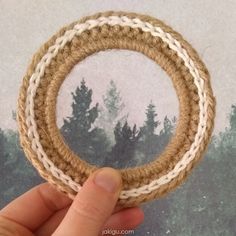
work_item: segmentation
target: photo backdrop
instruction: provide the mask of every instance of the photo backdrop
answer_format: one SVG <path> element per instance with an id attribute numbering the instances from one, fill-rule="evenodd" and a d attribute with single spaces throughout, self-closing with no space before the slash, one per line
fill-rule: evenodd
<path id="1" fill-rule="evenodd" d="M 145 222 L 135 231 L 135 235 L 145 235 L 162 236 L 166 235 L 183 236 L 213 235 L 236 236 L 236 91 L 236 57 L 235 34 L 236 16 L 234 12 L 236 8 L 236 2 L 207 0 L 189 1 L 185 0 L 153 1 L 148 3 L 144 1 L 117 1 L 109 0 L 84 2 L 72 0 L 66 2 L 62 0 L 42 1 L 38 2 L 27 0 L 0 1 L 0 30 L 1 34 L 0 45 L 1 50 L 0 59 L 0 181 L 0 208 L 4 207 L 9 202 L 32 187 L 44 181 L 26 159 L 19 143 L 16 121 L 16 105 L 19 87 L 28 62 L 37 48 L 62 26 L 89 14 L 110 9 L 132 11 L 148 14 L 163 20 L 183 35 L 199 53 L 211 73 L 213 89 L 217 100 L 217 112 L 214 132 L 211 142 L 203 159 L 184 183 L 173 192 L 161 199 L 144 204 Z M 60 90 L 57 106 L 57 124 L 65 140 L 73 151 L 89 162 L 101 166 L 105 165 L 122 168 L 144 164 L 150 161 L 163 150 L 174 132 L 178 117 L 178 101 L 170 79 L 156 64 L 144 56 L 136 52 L 111 50 L 93 55 L 77 65 L 67 77 Z"/>

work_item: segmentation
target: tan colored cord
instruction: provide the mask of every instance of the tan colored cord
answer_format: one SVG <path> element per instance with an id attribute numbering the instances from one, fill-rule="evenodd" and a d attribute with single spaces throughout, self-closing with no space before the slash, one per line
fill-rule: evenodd
<path id="1" fill-rule="evenodd" d="M 105 12 L 88 17 L 63 28 L 39 49 L 39 51 L 35 54 L 23 80 L 18 101 L 18 120 L 21 143 L 27 157 L 37 169 L 41 176 L 71 197 L 75 195 L 88 177 L 97 167 L 91 165 L 72 152 L 63 139 L 57 127 L 55 114 L 57 97 L 60 87 L 67 75 L 75 65 L 90 55 L 100 51 L 111 49 L 125 49 L 137 51 L 152 59 L 164 69 L 171 78 L 178 97 L 180 114 L 175 134 L 163 152 L 153 161 L 142 166 L 120 170 L 123 178 L 123 189 L 120 196 L 119 204 L 125 206 L 133 206 L 149 200 L 163 196 L 184 181 L 192 169 L 201 158 L 210 138 L 213 127 L 215 112 L 215 102 L 210 83 L 210 76 L 205 66 L 193 48 L 176 32 L 157 19 L 147 16 L 133 13 L 119 12 Z"/>

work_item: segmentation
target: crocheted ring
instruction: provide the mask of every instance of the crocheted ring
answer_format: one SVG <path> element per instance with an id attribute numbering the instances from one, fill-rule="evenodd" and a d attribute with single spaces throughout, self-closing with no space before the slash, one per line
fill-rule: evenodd
<path id="1" fill-rule="evenodd" d="M 215 101 L 211 87 L 209 74 L 205 66 L 194 49 L 183 39 L 181 35 L 159 20 L 148 16 L 133 13 L 119 12 L 105 12 L 84 18 L 63 28 L 44 44 L 34 56 L 23 80 L 18 101 L 18 122 L 21 144 L 27 157 L 38 171 L 42 177 L 72 198 L 79 190 L 90 174 L 99 168 L 88 163 L 72 152 L 64 141 L 56 124 L 56 101 L 59 89 L 67 75 L 75 65 L 90 55 L 108 49 L 126 49 L 140 52 L 153 60 L 162 67 L 171 78 L 179 100 L 179 117 L 175 133 L 163 152 L 150 163 L 132 168 L 120 169 L 123 181 L 123 188 L 119 198 L 118 204 L 124 206 L 133 206 L 152 199 L 160 197 L 169 192 L 183 182 L 193 168 L 201 158 L 210 138 L 213 127 L 215 112 Z"/>

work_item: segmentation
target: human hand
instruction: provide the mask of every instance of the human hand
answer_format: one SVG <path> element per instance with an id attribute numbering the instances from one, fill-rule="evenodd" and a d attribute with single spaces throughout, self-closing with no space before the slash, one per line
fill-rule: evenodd
<path id="1" fill-rule="evenodd" d="M 124 209 L 120 211 L 114 209 L 118 199 L 121 189 L 121 178 L 118 172 L 110 168 L 102 168 L 91 175 L 86 182 L 73 201 L 61 193 L 56 190 L 47 183 L 39 185 L 21 196 L 12 202 L 0 211 L 0 235 L 9 236 L 31 236 L 35 235 L 40 236 L 46 236 L 50 235 L 57 236 L 87 236 L 110 235 L 102 233 L 107 229 L 123 232 L 126 230 L 133 229 L 141 223 L 143 219 L 143 212 L 137 207 Z"/>

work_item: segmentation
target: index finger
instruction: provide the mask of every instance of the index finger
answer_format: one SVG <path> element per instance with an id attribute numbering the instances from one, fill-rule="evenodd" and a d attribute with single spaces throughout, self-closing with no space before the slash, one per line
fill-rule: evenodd
<path id="1" fill-rule="evenodd" d="M 0 216 L 7 218 L 14 221 L 23 226 L 33 231 L 36 229 L 44 222 L 54 213 L 59 210 L 64 208 L 70 204 L 71 204 L 72 200 L 71 200 L 63 194 L 58 191 L 49 184 L 45 183 L 35 187 L 16 199 L 0 211 Z"/>

